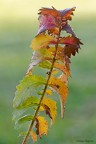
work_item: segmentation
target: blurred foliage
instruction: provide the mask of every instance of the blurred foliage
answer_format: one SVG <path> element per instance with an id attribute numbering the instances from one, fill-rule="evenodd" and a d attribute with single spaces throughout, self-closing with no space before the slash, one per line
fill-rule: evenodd
<path id="1" fill-rule="evenodd" d="M 72 78 L 69 79 L 69 93 L 67 101 L 66 106 L 65 118 L 62 120 L 59 115 L 53 127 L 49 130 L 49 134 L 46 138 L 44 137 L 35 144 L 54 144 L 52 143 L 59 144 L 72 144 L 72 143 L 76 144 L 80 140 L 93 140 L 92 144 L 96 144 L 96 111 L 95 113 L 96 107 L 96 50 L 96 39 L 95 41 L 96 35 L 96 20 L 91 16 L 90 18 L 84 17 L 85 18 L 78 17 L 73 19 L 72 26 L 76 32 L 79 38 L 81 38 L 84 45 L 81 50 L 77 56 L 72 58 L 71 72 Z M 21 141 L 21 139 L 18 140 L 18 130 L 14 129 L 14 124 L 12 121 L 12 113 L 13 109 L 12 106 L 12 102 L 14 95 L 16 89 L 15 88 L 18 83 L 20 79 L 22 79 L 25 74 L 29 64 L 32 53 L 30 48 L 27 47 L 30 45 L 32 39 L 35 35 L 37 30 L 37 21 L 31 19 L 27 19 L 23 20 L 18 19 L 17 21 L 10 21 L 4 20 L 6 21 L 1 22 L 0 27 L 0 144 L 19 144 Z M 57 102 L 59 97 L 56 97 Z M 60 105 L 60 103 L 57 104 Z M 60 108 L 60 106 L 57 107 Z"/>

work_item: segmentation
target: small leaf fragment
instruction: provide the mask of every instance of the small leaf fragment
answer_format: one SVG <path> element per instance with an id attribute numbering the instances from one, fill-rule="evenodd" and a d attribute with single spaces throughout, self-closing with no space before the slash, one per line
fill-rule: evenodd
<path id="1" fill-rule="evenodd" d="M 47 89 L 46 92 L 47 95 L 52 95 L 52 90 L 51 89 Z"/>
<path id="2" fill-rule="evenodd" d="M 31 131 L 30 134 L 31 137 L 34 143 L 35 142 L 37 141 L 37 136 L 35 132 Z"/>
<path id="3" fill-rule="evenodd" d="M 39 51 L 34 51 L 32 55 L 31 61 L 29 65 L 29 67 L 26 74 L 27 75 L 31 72 L 32 72 L 33 67 L 37 65 L 41 62 L 42 62 L 42 53 L 41 55 Z"/>
<path id="4" fill-rule="evenodd" d="M 55 28 L 50 28 L 48 31 L 49 34 L 58 35 L 59 33 L 59 28 L 57 27 L 53 27 Z"/>
<path id="5" fill-rule="evenodd" d="M 19 137 L 24 136 L 28 133 L 24 131 L 22 131 L 21 133 L 20 131 Z"/>
<path id="6" fill-rule="evenodd" d="M 40 139 L 42 135 L 47 135 L 48 131 L 48 124 L 44 117 L 41 116 L 37 116 L 36 119 L 36 131 L 37 135 L 39 135 Z"/>
<path id="7" fill-rule="evenodd" d="M 18 122 L 19 124 L 30 121 L 34 118 L 33 117 L 32 115 L 26 115 L 22 117 L 18 120 Z"/>
<path id="8" fill-rule="evenodd" d="M 52 72 L 52 75 L 54 75 L 58 74 L 58 70 L 56 69 L 55 68 Z"/>
<path id="9" fill-rule="evenodd" d="M 76 36 L 70 25 L 67 23 L 62 27 L 62 30 L 66 31 L 68 33 L 74 35 L 72 36 Z"/>
<path id="10" fill-rule="evenodd" d="M 40 67 L 48 69 L 52 68 L 51 67 L 51 63 L 50 62 L 46 60 L 46 61 L 40 63 L 39 66 Z"/>
<path id="11" fill-rule="evenodd" d="M 57 62 L 55 62 L 54 67 L 57 68 L 57 69 L 62 71 L 65 75 L 69 76 L 70 74 L 70 73 L 67 69 L 65 65 Z"/>
<path id="12" fill-rule="evenodd" d="M 78 48 L 71 45 L 66 45 L 64 48 L 64 54 L 68 56 L 70 59 L 71 55 L 75 56 L 76 54 L 77 52 L 78 54 Z"/>
<path id="13" fill-rule="evenodd" d="M 60 10 L 61 16 L 62 14 L 62 19 L 67 20 L 65 21 L 70 20 L 72 19 L 73 11 L 75 11 L 76 7 L 72 7 L 74 8 L 69 8 L 62 10 Z"/>

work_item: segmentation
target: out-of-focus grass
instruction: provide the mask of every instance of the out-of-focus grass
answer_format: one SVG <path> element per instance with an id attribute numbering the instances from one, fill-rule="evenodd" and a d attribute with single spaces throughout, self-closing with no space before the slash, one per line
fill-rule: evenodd
<path id="1" fill-rule="evenodd" d="M 96 43 L 96 20 L 93 18 L 85 18 L 84 19 L 80 18 L 73 19 L 72 25 L 79 38 L 81 38 L 84 45 L 80 51 L 80 54 L 72 58 L 71 68 L 72 78 L 69 78 L 69 94 L 67 99 L 65 117 L 63 120 L 59 118 L 60 116 L 59 111 L 60 113 L 60 106 L 58 102 L 58 116 L 54 125 L 50 128 L 48 136 L 43 138 L 36 143 L 39 144 L 54 144 L 52 143 L 59 144 L 77 144 L 79 140 L 93 140 L 92 144 L 96 142 L 96 85 L 96 47 L 95 49 Z M 19 21 L 15 22 L 9 21 L 1 22 L 0 29 L 0 144 L 19 144 L 18 137 L 18 131 L 14 129 L 14 124 L 12 121 L 12 102 L 15 92 L 15 88 L 18 83 L 20 79 L 22 79 L 28 67 L 29 62 L 31 57 L 32 51 L 28 48 L 32 39 L 35 35 L 37 31 L 38 25 L 37 27 L 37 22 L 28 20 L 24 21 Z"/>

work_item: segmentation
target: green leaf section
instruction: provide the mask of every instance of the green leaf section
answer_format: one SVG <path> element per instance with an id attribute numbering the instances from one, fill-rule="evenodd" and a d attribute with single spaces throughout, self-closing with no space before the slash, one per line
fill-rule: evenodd
<path id="1" fill-rule="evenodd" d="M 44 77 L 34 74 L 35 75 L 30 74 L 28 75 L 26 75 L 23 80 L 22 79 L 20 83 L 17 87 L 17 90 L 21 90 L 23 86 L 23 89 L 27 88 L 25 87 L 28 86 L 26 87 L 34 86 L 32 87 L 37 87 L 42 84 L 45 84 L 46 80 Z"/>
<path id="2" fill-rule="evenodd" d="M 22 109 L 22 110 L 15 109 L 13 113 L 13 117 L 12 120 L 15 121 L 15 125 L 16 124 L 19 118 L 23 116 L 26 111 L 26 109 Z"/>
<path id="3" fill-rule="evenodd" d="M 20 124 L 21 124 L 25 122 L 30 121 L 34 118 L 33 117 L 32 115 L 26 115 L 22 117 L 18 120 L 19 125 Z"/>
<path id="4" fill-rule="evenodd" d="M 45 62 L 41 62 L 39 65 L 39 67 L 46 68 L 46 69 L 50 69 L 52 64 L 48 61 L 43 61 Z"/>
<path id="5" fill-rule="evenodd" d="M 14 108 L 27 107 L 29 105 L 33 104 L 37 102 L 37 98 L 32 96 L 33 94 L 34 96 L 34 92 L 38 86 L 44 85 L 46 83 L 46 79 L 45 78 L 41 76 L 35 75 L 30 74 L 30 75 L 25 76 L 24 78 L 16 88 L 17 88 L 17 90 L 15 94 L 15 97 L 13 101 L 13 106 Z"/>
<path id="6" fill-rule="evenodd" d="M 36 108 L 38 106 L 39 100 L 40 97 L 37 97 L 38 93 L 37 94 L 38 87 L 39 87 L 45 84 L 46 83 L 46 79 L 44 77 L 36 75 L 37 74 L 28 74 L 30 75 L 26 75 L 23 79 L 24 80 L 21 80 L 19 85 L 15 88 L 17 89 L 15 95 L 15 97 L 13 101 L 14 112 L 13 115 L 13 119 L 15 122 L 15 124 L 20 124 L 24 122 L 26 122 L 32 120 L 33 116 L 31 114 L 34 110 L 34 106 Z M 26 115 L 26 112 L 30 114 L 29 115 Z"/>
<path id="7" fill-rule="evenodd" d="M 35 96 L 31 96 L 29 97 L 19 105 L 15 108 L 18 109 L 22 109 L 30 107 L 36 105 L 38 105 L 39 101 L 37 97 Z"/>

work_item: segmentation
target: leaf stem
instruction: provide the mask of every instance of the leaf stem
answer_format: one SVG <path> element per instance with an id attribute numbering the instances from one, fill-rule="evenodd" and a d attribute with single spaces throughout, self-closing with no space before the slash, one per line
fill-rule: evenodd
<path id="1" fill-rule="evenodd" d="M 55 51 L 54 57 L 52 62 L 52 66 L 51 66 L 50 70 L 46 84 L 44 89 L 39 103 L 37 109 L 35 113 L 32 121 L 31 124 L 30 124 L 28 129 L 27 132 L 26 136 L 25 136 L 23 141 L 22 144 L 26 144 L 27 141 L 30 134 L 31 130 L 33 126 L 38 113 L 43 99 L 48 86 L 48 85 L 52 72 L 56 58 L 56 56 L 58 48 L 59 40 L 61 31 L 61 27 L 60 26 L 57 40 L 57 44 L 55 46 L 56 50 Z"/>

